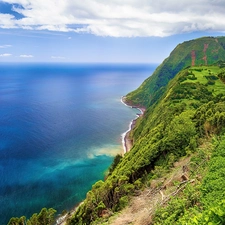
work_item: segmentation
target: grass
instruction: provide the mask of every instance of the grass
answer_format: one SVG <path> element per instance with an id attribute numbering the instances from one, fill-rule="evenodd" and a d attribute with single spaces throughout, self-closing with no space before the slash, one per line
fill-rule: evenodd
<path id="1" fill-rule="evenodd" d="M 199 67 L 191 67 L 188 72 L 190 73 L 188 74 L 194 74 L 195 78 L 198 78 L 194 80 L 188 79 L 184 81 L 183 82 L 183 83 L 187 82 L 191 83 L 192 82 L 194 83 L 198 82 L 203 84 L 206 85 L 208 81 L 207 76 L 213 75 L 217 77 L 220 72 L 224 71 L 224 69 L 222 69 L 217 66 L 203 66 Z M 215 81 L 215 84 L 211 85 L 208 85 L 207 87 L 209 91 L 212 91 L 215 96 L 219 94 L 225 94 L 225 84 L 218 78 L 218 79 L 213 81 Z"/>

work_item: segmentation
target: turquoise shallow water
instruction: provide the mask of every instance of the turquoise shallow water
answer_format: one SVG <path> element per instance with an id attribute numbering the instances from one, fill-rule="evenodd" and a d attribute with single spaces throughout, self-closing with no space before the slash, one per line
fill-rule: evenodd
<path id="1" fill-rule="evenodd" d="M 0 225 L 7 223 L 12 216 L 25 216 L 30 217 L 33 213 L 38 212 L 44 207 L 53 207 L 60 213 L 64 208 L 68 210 L 83 199 L 93 183 L 104 178 L 104 173 L 112 162 L 114 155 L 123 151 L 121 140 L 121 134 L 128 129 L 129 122 L 135 117 L 137 111 L 123 105 L 120 100 L 122 96 L 138 87 L 155 69 L 156 65 L 96 65 L 48 64 L 0 64 L 0 190 Z"/>

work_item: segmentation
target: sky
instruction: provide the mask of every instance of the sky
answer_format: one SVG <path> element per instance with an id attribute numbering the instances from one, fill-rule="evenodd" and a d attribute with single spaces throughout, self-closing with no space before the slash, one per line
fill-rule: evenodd
<path id="1" fill-rule="evenodd" d="M 84 63 L 161 63 L 179 43 L 189 40 L 205 36 L 223 36 L 225 31 L 225 7 L 224 0 L 122 0 L 8 0 L 0 0 L 0 62 L 61 62 Z"/>

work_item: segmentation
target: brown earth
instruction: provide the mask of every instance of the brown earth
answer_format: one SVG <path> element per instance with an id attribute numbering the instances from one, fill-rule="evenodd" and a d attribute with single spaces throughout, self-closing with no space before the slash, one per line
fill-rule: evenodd
<path id="1" fill-rule="evenodd" d="M 136 196 L 132 196 L 129 205 L 119 213 L 112 216 L 107 219 L 107 222 L 94 223 L 94 224 L 109 225 L 126 225 L 130 224 L 135 225 L 152 225 L 152 217 L 154 213 L 158 206 L 166 204 L 169 200 L 171 196 L 174 196 L 180 192 L 183 191 L 187 183 L 195 181 L 193 180 L 189 180 L 188 170 L 190 158 L 186 158 L 179 161 L 174 164 L 174 167 L 165 177 L 156 179 L 152 181 L 150 187 L 146 187 L 143 191 L 136 193 Z"/>

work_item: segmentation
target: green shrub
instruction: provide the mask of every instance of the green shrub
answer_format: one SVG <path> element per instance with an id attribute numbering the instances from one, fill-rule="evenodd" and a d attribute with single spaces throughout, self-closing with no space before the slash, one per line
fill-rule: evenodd
<path id="1" fill-rule="evenodd" d="M 129 200 L 128 196 L 124 196 L 122 197 L 121 197 L 118 204 L 117 205 L 115 210 L 117 211 L 121 210 L 127 206 L 129 202 Z"/>

